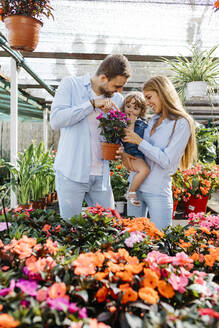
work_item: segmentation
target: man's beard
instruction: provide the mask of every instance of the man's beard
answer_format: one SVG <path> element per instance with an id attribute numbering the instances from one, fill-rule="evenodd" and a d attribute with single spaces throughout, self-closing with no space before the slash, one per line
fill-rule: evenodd
<path id="1" fill-rule="evenodd" d="M 105 95 L 103 96 L 109 98 L 113 96 L 114 92 L 111 92 L 107 90 L 105 90 L 105 88 L 100 86 L 99 89 L 100 93 L 103 95 Z"/>

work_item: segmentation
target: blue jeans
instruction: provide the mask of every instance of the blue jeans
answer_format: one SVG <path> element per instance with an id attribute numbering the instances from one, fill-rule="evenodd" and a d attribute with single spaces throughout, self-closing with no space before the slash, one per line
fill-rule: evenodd
<path id="1" fill-rule="evenodd" d="M 111 207 L 110 208 L 114 209 L 114 200 L 113 193 L 111 188 L 106 191 L 102 191 L 102 182 L 103 176 L 90 176 L 89 183 L 79 183 L 71 180 L 67 178 L 60 172 L 56 170 L 56 176 L 55 180 L 59 203 L 60 214 L 63 219 L 67 220 L 73 216 L 81 213 L 83 200 L 85 199 L 89 207 L 90 206 L 94 206 L 98 203 L 105 208 Z"/>
<path id="2" fill-rule="evenodd" d="M 143 217 L 147 217 L 147 212 L 149 212 L 150 220 L 155 223 L 156 227 L 160 230 L 172 224 L 173 203 L 172 196 L 154 194 L 146 192 L 137 191 L 137 197 L 141 202 L 141 206 L 137 207 L 132 205 L 128 201 L 127 208 L 127 216 Z"/>

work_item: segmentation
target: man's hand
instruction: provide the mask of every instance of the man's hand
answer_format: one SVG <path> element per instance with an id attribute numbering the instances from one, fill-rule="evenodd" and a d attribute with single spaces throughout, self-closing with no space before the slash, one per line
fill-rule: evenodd
<path id="1" fill-rule="evenodd" d="M 95 108 L 99 108 L 105 113 L 107 113 L 113 108 L 119 111 L 120 111 L 116 104 L 109 98 L 104 98 L 102 99 L 95 99 L 94 102 L 94 106 Z"/>

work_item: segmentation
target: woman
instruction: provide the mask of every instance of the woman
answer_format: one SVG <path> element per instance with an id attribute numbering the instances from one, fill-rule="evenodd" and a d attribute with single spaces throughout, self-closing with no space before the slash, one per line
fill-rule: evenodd
<path id="1" fill-rule="evenodd" d="M 172 190 L 171 175 L 174 174 L 179 166 L 184 169 L 189 167 L 196 158 L 196 153 L 195 126 L 192 118 L 184 109 L 173 85 L 167 77 L 163 76 L 157 76 L 152 78 L 144 84 L 143 91 L 147 106 L 151 107 L 155 113 L 145 131 L 143 139 L 134 132 L 126 128 L 126 135 L 123 141 L 137 144 L 140 151 L 145 155 L 145 159 L 150 168 L 150 173 L 137 190 L 137 195 L 142 204 L 140 211 L 128 204 L 128 215 L 142 216 L 146 216 L 148 210 L 152 222 L 156 224 L 157 228 L 161 229 L 171 225 L 173 208 Z M 128 157 L 124 153 L 123 157 L 126 167 L 132 170 L 131 162 Z"/>

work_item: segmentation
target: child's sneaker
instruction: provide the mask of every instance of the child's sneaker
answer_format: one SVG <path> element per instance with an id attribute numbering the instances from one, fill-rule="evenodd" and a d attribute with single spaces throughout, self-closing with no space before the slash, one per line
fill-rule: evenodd
<path id="1" fill-rule="evenodd" d="M 130 201 L 131 204 L 135 206 L 138 206 L 138 208 L 141 204 L 139 200 L 137 198 L 136 192 L 127 192 L 125 195 L 126 200 Z"/>

